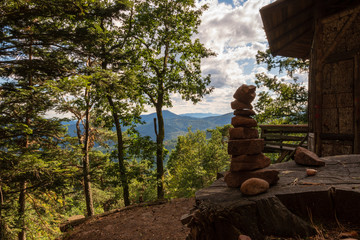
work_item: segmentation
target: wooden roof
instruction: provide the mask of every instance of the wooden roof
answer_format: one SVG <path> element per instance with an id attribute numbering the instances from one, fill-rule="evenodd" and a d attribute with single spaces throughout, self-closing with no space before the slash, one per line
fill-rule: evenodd
<path id="1" fill-rule="evenodd" d="M 274 56 L 279 55 L 287 57 L 309 58 L 314 32 L 315 18 L 329 16 L 341 11 L 348 9 L 360 4 L 358 0 L 278 0 L 260 9 L 260 12 L 271 51 Z"/>

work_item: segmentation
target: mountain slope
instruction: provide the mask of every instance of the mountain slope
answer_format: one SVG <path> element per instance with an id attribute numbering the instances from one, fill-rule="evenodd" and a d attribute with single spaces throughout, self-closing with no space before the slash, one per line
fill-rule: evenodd
<path id="1" fill-rule="evenodd" d="M 166 110 L 163 111 L 165 130 L 165 140 L 169 140 L 175 138 L 180 135 L 185 135 L 189 127 L 191 127 L 192 131 L 199 130 L 203 130 L 216 128 L 216 126 L 222 126 L 231 123 L 232 113 L 224 114 L 224 115 L 201 118 L 190 117 L 185 115 L 177 115 Z M 146 122 L 144 125 L 140 125 L 136 128 L 142 136 L 149 136 L 153 139 L 155 139 L 154 123 L 153 120 L 156 116 L 156 113 L 151 114 L 142 116 L 142 120 Z"/>
<path id="2" fill-rule="evenodd" d="M 178 115 L 171 112 L 166 109 L 163 113 L 165 128 L 165 140 L 169 140 L 177 137 L 178 136 L 183 135 L 187 133 L 189 127 L 191 127 L 192 131 L 200 130 L 213 129 L 218 126 L 222 126 L 231 123 L 232 113 L 222 115 L 214 116 L 199 118 L 188 116 L 186 114 Z M 156 113 L 150 113 L 152 114 L 142 115 L 141 118 L 144 123 L 143 125 L 138 125 L 136 128 L 139 132 L 141 136 L 150 136 L 154 141 L 156 138 L 154 128 L 154 118 L 156 118 Z M 72 136 L 76 136 L 75 132 L 76 128 L 75 123 L 77 121 L 71 121 L 69 122 L 64 122 L 63 124 L 68 126 L 68 133 Z M 203 116 L 202 114 L 197 116 Z"/>

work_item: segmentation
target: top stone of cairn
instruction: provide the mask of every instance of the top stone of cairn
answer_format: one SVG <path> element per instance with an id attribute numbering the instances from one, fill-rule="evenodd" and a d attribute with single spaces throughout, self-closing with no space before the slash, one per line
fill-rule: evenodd
<path id="1" fill-rule="evenodd" d="M 235 99 L 243 103 L 250 104 L 254 99 L 256 95 L 255 90 L 256 90 L 256 86 L 243 84 L 237 89 L 233 96 Z"/>

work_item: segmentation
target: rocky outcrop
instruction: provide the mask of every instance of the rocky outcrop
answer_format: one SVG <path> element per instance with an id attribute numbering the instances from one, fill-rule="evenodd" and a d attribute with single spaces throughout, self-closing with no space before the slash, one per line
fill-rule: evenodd
<path id="1" fill-rule="evenodd" d="M 222 177 L 209 187 L 196 192 L 196 207 L 186 225 L 191 229 L 187 239 L 208 240 L 238 240 L 240 235 L 247 235 L 253 240 L 262 240 L 269 236 L 282 238 L 289 237 L 298 237 L 305 238 L 316 233 L 315 229 L 311 222 L 323 223 L 332 222 L 360 224 L 360 177 L 360 155 L 346 155 L 323 158 L 319 159 L 327 164 L 322 167 L 314 167 L 318 173 L 313 176 L 306 176 L 306 166 L 298 165 L 293 161 L 271 165 L 268 169 L 279 171 L 280 180 L 266 192 L 256 196 L 246 196 L 240 192 L 240 188 L 229 188 Z"/>

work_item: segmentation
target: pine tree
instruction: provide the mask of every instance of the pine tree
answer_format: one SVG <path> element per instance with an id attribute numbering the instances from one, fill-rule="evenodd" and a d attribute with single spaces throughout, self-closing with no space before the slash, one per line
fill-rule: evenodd
<path id="1" fill-rule="evenodd" d="M 1 11 L 0 24 L 0 76 L 2 80 L 0 88 L 0 166 L 1 180 L 4 205 L 11 208 L 17 207 L 17 219 L 18 239 L 26 239 L 26 228 L 25 221 L 27 205 L 27 196 L 38 189 L 55 187 L 60 183 L 58 179 L 61 175 L 59 169 L 65 164 L 56 156 L 63 150 L 58 147 L 64 130 L 58 119 L 48 119 L 43 116 L 52 108 L 53 103 L 45 85 L 46 81 L 53 81 L 65 76 L 74 67 L 62 50 L 63 44 L 63 32 L 59 29 L 72 15 L 80 15 L 81 11 L 74 1 L 58 0 L 54 5 L 43 1 L 21 1 L 10 0 L 1 2 L 0 7 Z M 19 194 L 17 203 L 8 201 L 14 200 L 13 194 Z M 65 166 L 63 171 L 67 171 Z"/>

